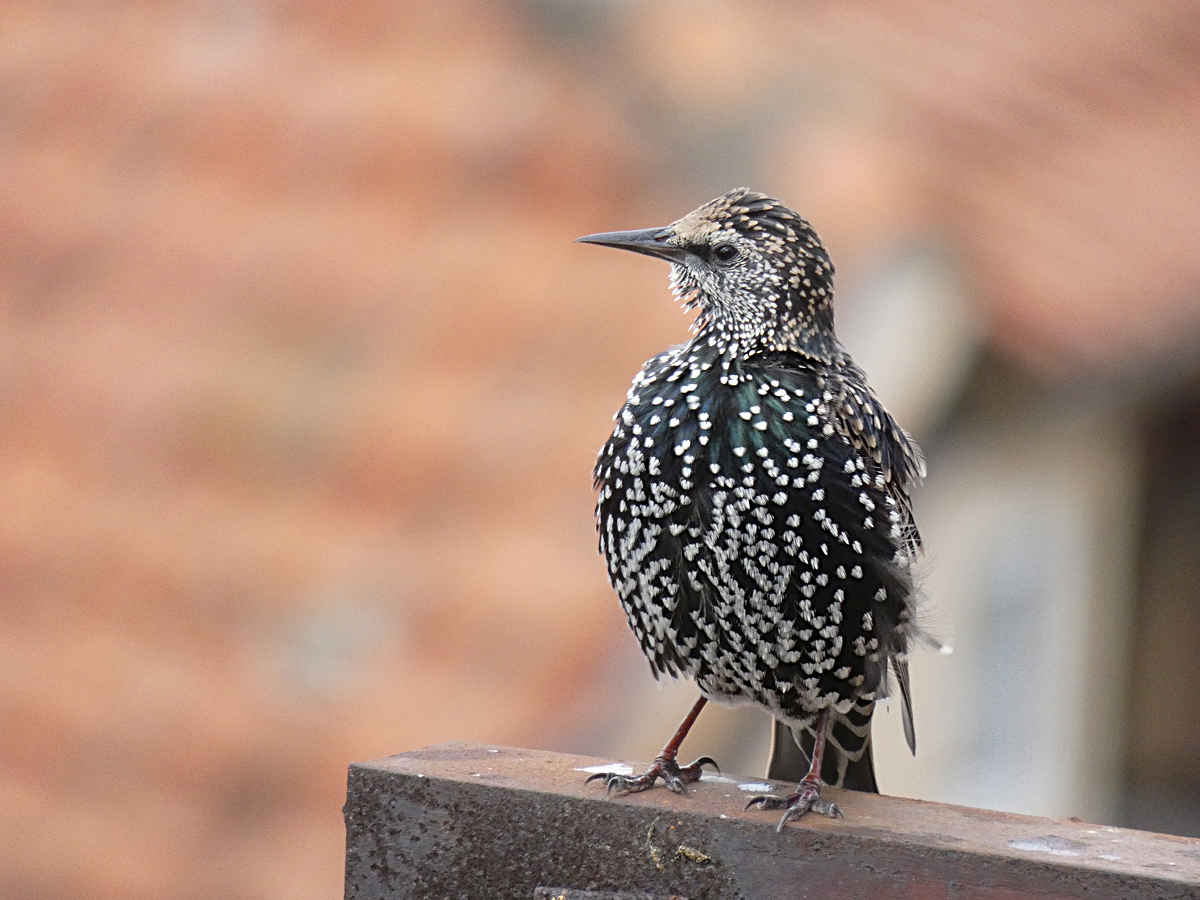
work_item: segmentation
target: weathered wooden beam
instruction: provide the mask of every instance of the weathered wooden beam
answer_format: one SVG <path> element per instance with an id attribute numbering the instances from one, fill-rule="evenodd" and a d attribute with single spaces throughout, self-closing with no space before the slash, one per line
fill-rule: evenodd
<path id="1" fill-rule="evenodd" d="M 532 900 L 533 896 L 619 898 L 770 898 L 993 900 L 1080 898 L 1200 898 L 1200 840 L 827 789 L 846 817 L 832 820 L 810 815 L 776 833 L 777 812 L 742 811 L 747 799 L 766 785 L 785 793 L 791 786 L 753 779 L 706 775 L 684 798 L 660 788 L 641 794 L 606 797 L 599 783 L 584 784 L 587 772 L 610 761 L 547 752 L 449 742 L 350 767 L 345 817 L 347 830 L 346 897 L 355 900 L 460 898 Z"/>

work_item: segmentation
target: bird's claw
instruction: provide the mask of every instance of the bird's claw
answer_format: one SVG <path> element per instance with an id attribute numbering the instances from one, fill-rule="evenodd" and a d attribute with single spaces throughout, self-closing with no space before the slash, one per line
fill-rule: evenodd
<path id="1" fill-rule="evenodd" d="M 784 813 L 777 826 L 777 832 L 781 832 L 784 826 L 789 820 L 798 819 L 809 811 L 831 818 L 843 818 L 843 813 L 834 803 L 821 800 L 819 784 L 801 783 L 797 791 L 785 798 L 772 795 L 761 795 L 753 797 L 746 805 L 745 810 L 755 807 L 762 809 L 785 809 Z"/>
<path id="2" fill-rule="evenodd" d="M 638 776 L 629 776 L 616 773 L 598 773 L 590 776 L 585 783 L 589 783 L 593 781 L 603 779 L 605 783 L 606 795 L 610 795 L 615 790 L 619 793 L 634 793 L 646 790 L 653 786 L 658 775 L 648 772 Z"/>
<path id="3" fill-rule="evenodd" d="M 598 773 L 590 776 L 585 783 L 604 779 L 607 796 L 614 791 L 621 793 L 636 793 L 650 789 L 659 778 L 667 788 L 673 792 L 688 796 L 687 784 L 700 780 L 704 764 L 710 765 L 719 772 L 719 768 L 714 760 L 709 757 L 701 757 L 686 766 L 680 767 L 674 759 L 658 757 L 646 772 L 637 776 L 624 775 L 616 773 Z"/>

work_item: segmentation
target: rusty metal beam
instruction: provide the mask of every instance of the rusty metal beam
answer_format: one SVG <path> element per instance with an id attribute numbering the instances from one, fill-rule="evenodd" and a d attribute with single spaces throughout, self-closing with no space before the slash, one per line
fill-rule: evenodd
<path id="1" fill-rule="evenodd" d="M 598 784 L 585 785 L 586 770 L 610 761 L 554 753 L 460 743 L 447 743 L 350 767 L 345 817 L 347 830 L 346 897 L 355 900 L 426 898 L 532 898 L 538 896 L 596 897 L 771 898 L 993 900 L 1080 898 L 1200 898 L 1200 841 L 1070 821 L 1043 819 L 911 800 L 825 789 L 846 815 L 841 821 L 809 816 L 776 834 L 778 814 L 741 809 L 761 779 L 705 776 L 684 798 L 662 789 L 606 799 Z"/>

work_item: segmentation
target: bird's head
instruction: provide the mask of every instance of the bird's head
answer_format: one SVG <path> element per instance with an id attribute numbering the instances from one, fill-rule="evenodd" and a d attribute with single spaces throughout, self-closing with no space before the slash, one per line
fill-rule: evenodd
<path id="1" fill-rule="evenodd" d="M 727 343 L 737 342 L 740 353 L 791 350 L 828 362 L 839 353 L 833 331 L 833 266 L 817 235 L 807 221 L 771 197 L 738 188 L 706 204 L 665 227 L 588 235 L 578 241 L 621 248 L 661 258 L 672 263 L 672 288 L 688 308 L 699 307 L 697 329 Z"/>

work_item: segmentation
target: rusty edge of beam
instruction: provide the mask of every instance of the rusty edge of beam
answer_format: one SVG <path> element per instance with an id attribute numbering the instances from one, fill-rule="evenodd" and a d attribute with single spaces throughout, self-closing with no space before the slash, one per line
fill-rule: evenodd
<path id="1" fill-rule="evenodd" d="M 642 880 L 612 874 L 612 888 L 660 881 L 665 856 L 678 868 L 689 863 L 725 866 L 719 889 L 711 871 L 702 882 L 680 875 L 696 896 L 770 896 L 772 872 L 786 880 L 790 872 L 815 890 L 831 878 L 844 889 L 869 889 L 878 895 L 918 896 L 993 897 L 1038 886 L 1040 896 L 1200 896 L 1200 841 L 1074 821 L 1060 821 L 915 800 L 826 789 L 826 795 L 840 806 L 846 818 L 831 821 L 812 814 L 776 833 L 777 812 L 743 811 L 746 800 L 766 787 L 785 794 L 792 786 L 762 779 L 707 775 L 684 798 L 659 788 L 640 794 L 605 797 L 601 783 L 584 784 L 587 774 L 621 763 L 617 761 L 497 746 L 451 742 L 351 766 L 347 808 L 347 897 L 422 896 L 421 891 L 366 889 L 350 869 L 361 863 L 363 832 L 393 821 L 396 808 L 372 809 L 381 792 L 420 800 L 389 827 L 427 832 L 431 821 L 446 830 L 445 847 L 458 842 L 468 821 L 489 820 L 496 833 L 469 842 L 483 872 L 490 841 L 504 857 L 494 864 L 512 869 L 514 854 L 540 852 L 519 846 L 512 833 L 535 802 L 539 823 L 527 822 L 529 833 L 537 832 L 548 811 L 563 810 L 559 825 L 536 838 L 546 845 L 561 842 L 565 822 L 577 847 L 542 852 L 544 859 L 577 855 L 568 871 L 587 873 L 592 887 L 606 882 L 605 847 L 610 864 L 636 851 L 651 864 Z M 413 871 L 434 863 L 401 847 L 394 858 Z M 780 896 L 821 896 L 791 886 Z M 587 848 L 599 848 L 600 858 L 589 868 Z M 417 873 L 415 884 L 437 882 L 437 876 Z M 661 847 L 655 849 L 654 825 L 661 822 Z M 772 859 L 765 874 L 757 872 L 766 857 Z M 538 877 L 554 878 L 553 865 Z M 625 763 L 636 773 L 643 764 Z M 690 833 L 694 846 L 681 839 Z"/>

